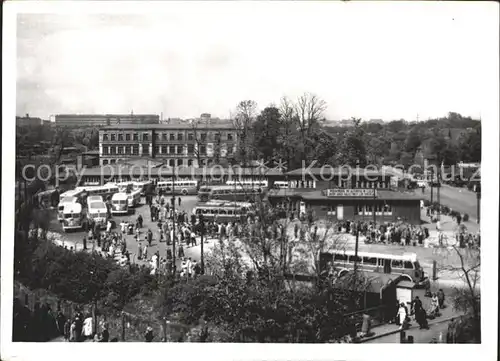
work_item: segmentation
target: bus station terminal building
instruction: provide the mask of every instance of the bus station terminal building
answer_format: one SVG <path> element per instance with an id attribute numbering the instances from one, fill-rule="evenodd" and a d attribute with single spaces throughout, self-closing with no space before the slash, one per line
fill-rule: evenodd
<path id="1" fill-rule="evenodd" d="M 158 179 L 191 179 L 210 184 L 218 183 L 223 184 L 229 180 L 266 180 L 268 190 L 267 199 L 274 206 L 290 212 L 306 213 L 310 211 L 318 218 L 334 220 L 358 220 L 384 222 L 393 222 L 399 220 L 414 224 L 420 224 L 420 205 L 423 198 L 419 190 L 407 190 L 394 174 L 386 171 L 327 167 L 319 168 L 298 169 L 288 172 L 275 169 L 264 168 L 180 167 L 175 169 L 156 159 L 147 160 L 142 158 L 135 160 L 128 160 L 120 164 L 85 169 L 81 171 L 79 185 L 102 185 L 110 181 L 151 180 L 155 183 Z"/>

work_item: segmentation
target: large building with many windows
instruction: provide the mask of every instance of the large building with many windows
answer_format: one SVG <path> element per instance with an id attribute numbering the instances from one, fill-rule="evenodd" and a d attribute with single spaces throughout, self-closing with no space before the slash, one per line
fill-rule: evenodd
<path id="1" fill-rule="evenodd" d="M 153 114 L 59 114 L 54 116 L 56 126 L 72 126 L 76 127 L 117 125 L 134 124 L 159 124 L 161 116 Z"/>
<path id="2" fill-rule="evenodd" d="M 129 124 L 119 124 L 104 127 L 99 130 L 99 153 L 101 165 L 113 164 L 135 158 L 152 158 L 170 166 L 184 166 L 193 167 L 208 166 L 219 163 L 223 160 L 231 159 L 236 152 L 238 140 L 237 131 L 232 124 L 222 124 L 209 126 L 201 124 L 154 124 L 149 125 Z"/>

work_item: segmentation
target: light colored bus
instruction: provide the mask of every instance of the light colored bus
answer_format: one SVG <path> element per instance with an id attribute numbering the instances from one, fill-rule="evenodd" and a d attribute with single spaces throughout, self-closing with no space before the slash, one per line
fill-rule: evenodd
<path id="1" fill-rule="evenodd" d="M 173 184 L 171 180 L 169 181 L 158 181 L 156 188 L 159 192 L 160 188 L 164 194 L 171 194 L 173 193 L 183 195 L 196 195 L 198 190 L 198 181 L 194 180 L 175 180 Z"/>
<path id="2" fill-rule="evenodd" d="M 87 211 L 87 217 L 89 220 L 93 220 L 98 227 L 104 227 L 106 226 L 107 218 L 107 212 L 108 210 L 106 205 L 102 200 L 100 201 L 93 201 L 89 203 Z"/>
<path id="3" fill-rule="evenodd" d="M 148 186 L 150 186 L 154 183 L 151 181 L 134 181 L 133 184 L 133 188 L 136 189 L 140 190 L 140 192 L 141 196 L 145 196 L 145 191 L 147 190 Z"/>
<path id="4" fill-rule="evenodd" d="M 259 180 L 253 179 L 255 180 L 249 179 L 236 179 L 232 180 L 227 180 L 226 185 L 250 186 L 263 188 L 267 188 L 268 186 L 268 181 L 266 180 Z"/>
<path id="5" fill-rule="evenodd" d="M 58 216 L 57 216 L 59 221 L 63 221 L 64 217 L 64 206 L 67 204 L 78 203 L 78 197 L 71 196 L 67 196 L 60 198 L 58 205 Z M 65 195 L 67 193 L 66 191 Z"/>
<path id="6" fill-rule="evenodd" d="M 78 189 L 84 192 L 84 196 L 88 197 L 93 196 L 99 195 L 100 196 L 105 200 L 110 196 L 112 196 L 117 193 L 119 192 L 119 187 L 114 184 L 108 184 L 104 186 L 77 187 L 76 189 Z"/>
<path id="7" fill-rule="evenodd" d="M 274 181 L 273 186 L 273 188 L 278 189 L 286 189 L 290 188 L 290 185 L 288 181 Z"/>
<path id="8" fill-rule="evenodd" d="M 98 195 L 95 195 L 87 197 L 87 205 L 89 205 L 93 202 L 104 202 L 103 197 Z"/>
<path id="9" fill-rule="evenodd" d="M 83 220 L 82 205 L 79 203 L 65 203 L 63 211 L 63 216 L 62 227 L 65 232 L 69 230 L 76 229 L 81 229 Z"/>
<path id="10" fill-rule="evenodd" d="M 127 192 L 128 200 L 128 207 L 134 207 L 141 203 L 141 190 L 139 189 L 135 189 L 128 193 Z"/>
<path id="11" fill-rule="evenodd" d="M 357 259 L 357 269 L 364 272 L 370 272 L 399 275 L 408 280 L 417 284 L 417 286 L 427 286 L 429 282 L 428 277 L 425 277 L 423 269 L 418 261 L 416 253 L 408 253 L 401 255 L 374 253 L 362 252 L 358 252 Z M 354 266 L 356 258 L 354 250 L 339 250 L 320 254 L 320 264 L 322 268 L 327 266 L 329 262 L 332 262 L 333 267 L 338 271 L 340 276 L 354 269 Z"/>
<path id="12" fill-rule="evenodd" d="M 246 219 L 249 215 L 253 214 L 252 208 L 252 204 L 247 202 L 233 202 L 212 200 L 202 204 L 198 205 L 193 211 L 197 215 L 203 214 L 206 220 L 212 220 L 217 219 L 217 221 L 227 222 L 232 221 L 246 221 Z"/>
<path id="13" fill-rule="evenodd" d="M 111 213 L 114 215 L 119 215 L 128 214 L 129 210 L 128 205 L 128 196 L 126 193 L 122 193 L 120 192 L 121 193 L 116 193 L 112 196 L 111 203 Z"/>
<path id="14" fill-rule="evenodd" d="M 258 199 L 262 199 L 264 193 L 260 187 L 242 186 L 232 185 L 221 186 L 213 187 L 210 192 L 208 199 L 222 200 L 235 201 L 254 201 Z"/>
<path id="15" fill-rule="evenodd" d="M 197 197 L 200 201 L 204 202 L 208 201 L 212 188 L 217 187 L 214 185 L 202 185 L 198 191 Z"/>

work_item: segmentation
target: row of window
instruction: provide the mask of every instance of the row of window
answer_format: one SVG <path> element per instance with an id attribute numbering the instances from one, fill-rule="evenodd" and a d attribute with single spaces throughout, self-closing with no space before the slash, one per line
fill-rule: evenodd
<path id="1" fill-rule="evenodd" d="M 414 269 L 413 263 L 410 261 L 397 260 L 393 259 L 388 259 L 369 257 L 358 257 L 353 255 L 335 254 L 334 257 L 334 262 L 345 263 L 352 263 L 356 262 L 359 264 L 375 266 L 384 266 L 386 261 L 390 261 L 391 267 L 395 268 Z"/>
<path id="2" fill-rule="evenodd" d="M 103 146 L 102 149 L 103 155 L 117 155 L 115 154 L 123 155 L 139 155 L 139 145 L 126 145 L 124 146 Z M 154 146 L 154 154 L 184 154 L 184 145 L 172 145 L 168 146 Z M 194 144 L 187 144 L 187 155 L 195 155 L 195 148 Z M 207 147 L 204 145 L 199 145 L 199 152 L 201 156 L 207 155 Z M 142 149 L 142 155 L 149 155 L 149 144 L 143 144 Z M 233 146 L 226 149 L 228 155 L 233 155 Z"/>
<path id="3" fill-rule="evenodd" d="M 188 167 L 193 166 L 194 166 L 194 160 L 192 159 L 168 159 L 168 164 L 170 167 L 181 166 L 187 165 Z M 214 164 L 213 160 L 200 159 L 201 164 L 200 165 L 201 167 L 206 166 L 210 166 Z M 103 161 L 103 165 L 112 164 L 116 164 L 116 159 L 112 159 L 108 161 L 108 160 L 104 159 Z"/>
<path id="4" fill-rule="evenodd" d="M 119 134 L 111 133 L 103 133 L 103 141 L 140 141 L 138 140 L 146 141 L 150 140 L 150 132 L 145 132 L 143 133 L 117 133 Z M 184 133 L 181 132 L 177 133 L 156 133 L 155 131 L 154 136 L 155 140 L 174 141 L 184 141 Z M 209 138 L 213 138 L 217 141 L 221 140 L 233 141 L 234 137 L 233 133 L 227 133 L 224 140 L 220 133 L 216 133 L 212 136 L 209 136 Z M 187 140 L 191 141 L 195 140 L 195 133 L 187 133 Z M 207 133 L 200 133 L 200 140 L 203 141 L 207 140 Z"/>
<path id="5" fill-rule="evenodd" d="M 358 205 L 356 208 L 356 214 L 361 215 L 373 215 L 373 212 L 375 212 L 375 215 L 392 215 L 392 207 L 390 204 L 378 203 L 377 204 L 371 205 Z"/>

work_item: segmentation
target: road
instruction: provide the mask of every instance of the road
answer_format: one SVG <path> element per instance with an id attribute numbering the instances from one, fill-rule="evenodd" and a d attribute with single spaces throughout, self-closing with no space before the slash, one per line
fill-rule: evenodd
<path id="1" fill-rule="evenodd" d="M 135 222 L 140 213 L 144 219 L 142 231 L 140 238 L 144 240 L 144 234 L 150 228 L 153 233 L 153 241 L 151 247 L 148 248 L 148 258 L 151 259 L 151 257 L 156 251 L 160 251 L 160 257 L 166 258 L 166 251 L 167 247 L 171 249 L 173 246 L 167 246 L 165 242 L 160 243 L 158 229 L 156 222 L 151 222 L 149 211 L 149 207 L 145 203 L 143 198 L 140 205 L 135 208 L 135 213 L 124 216 L 112 216 L 112 220 L 118 225 L 113 231 L 119 232 L 119 224 L 123 221 Z M 81 231 L 71 232 L 65 233 L 60 225 L 55 213 L 51 222 L 51 230 L 60 233 L 65 242 L 69 246 L 76 244 L 77 249 L 81 249 L 85 232 Z M 124 239 L 126 240 L 127 248 L 131 255 L 131 262 L 135 263 L 144 264 L 144 262 L 137 259 L 138 248 L 138 244 L 132 235 L 124 235 Z M 183 196 L 181 199 L 181 207 L 176 202 L 176 209 L 185 210 L 189 217 L 192 210 L 198 202 L 195 196 Z M 185 257 L 190 257 L 194 260 L 200 261 L 201 249 L 199 241 L 196 247 L 188 247 L 184 246 Z M 204 244 L 208 250 L 213 240 L 207 240 Z M 180 269 L 181 261 L 177 258 L 177 268 Z M 92 243 L 90 242 L 87 247 L 92 250 Z M 143 247 L 145 242 L 141 242 Z"/>
<path id="2" fill-rule="evenodd" d="M 440 203 L 462 213 L 467 213 L 472 220 L 477 220 L 477 202 L 476 193 L 469 191 L 466 187 L 462 188 L 453 187 L 442 183 L 440 191 Z M 384 167 L 384 169 L 393 173 L 399 176 L 403 176 L 400 170 L 390 167 Z M 423 194 L 424 199 L 430 200 L 431 196 L 431 190 L 428 186 Z M 434 195 L 433 200 L 437 202 L 437 189 L 433 188 Z M 421 192 L 421 190 L 416 190 L 416 192 Z"/>
<path id="3" fill-rule="evenodd" d="M 413 336 L 414 340 L 414 343 L 430 343 L 434 339 L 439 340 L 440 336 L 441 336 L 444 344 L 446 341 L 446 337 L 448 326 L 448 322 L 442 322 L 436 324 L 430 325 L 429 330 L 421 330 L 417 327 L 406 331 L 406 336 Z M 370 341 L 365 342 L 367 343 L 400 343 L 400 333 L 396 333 L 389 335 L 380 337 Z"/>

